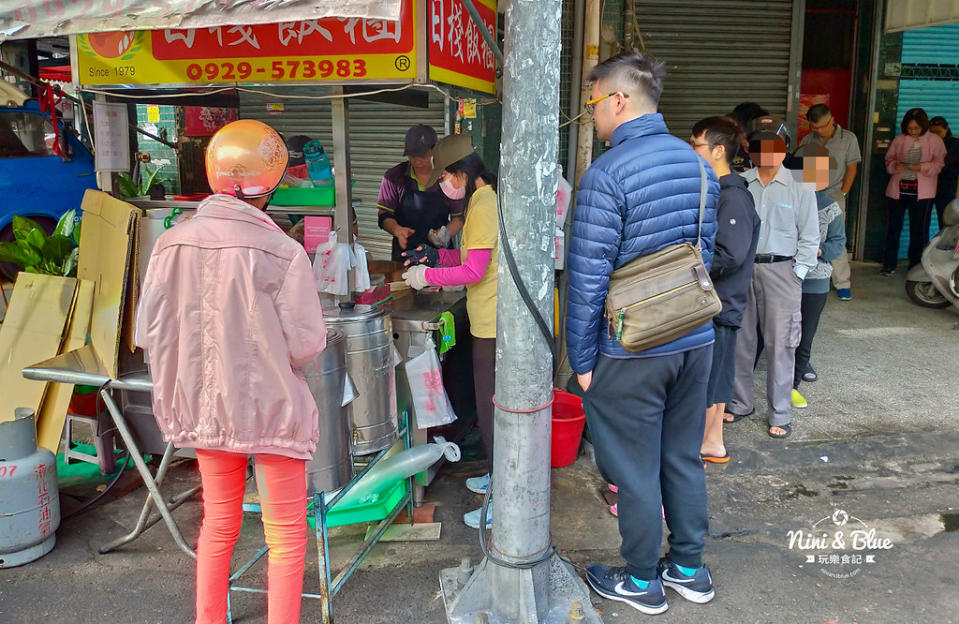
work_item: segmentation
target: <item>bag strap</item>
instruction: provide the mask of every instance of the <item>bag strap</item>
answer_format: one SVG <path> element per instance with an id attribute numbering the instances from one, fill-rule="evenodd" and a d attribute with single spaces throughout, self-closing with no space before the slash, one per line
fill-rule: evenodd
<path id="1" fill-rule="evenodd" d="M 697 158 L 701 176 L 701 185 L 699 211 L 698 224 L 696 249 L 701 249 L 701 230 L 706 200 L 707 182 L 707 177 L 702 158 Z"/>

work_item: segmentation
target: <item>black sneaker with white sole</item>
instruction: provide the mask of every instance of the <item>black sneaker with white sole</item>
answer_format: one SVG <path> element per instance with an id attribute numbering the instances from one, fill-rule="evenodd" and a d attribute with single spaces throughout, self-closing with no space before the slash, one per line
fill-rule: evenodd
<path id="1" fill-rule="evenodd" d="M 594 591 L 603 597 L 625 603 L 645 614 L 653 615 L 665 612 L 668 608 L 665 593 L 662 582 L 658 579 L 651 581 L 645 590 L 639 588 L 624 567 L 613 567 L 600 564 L 592 564 L 587 569 L 587 581 Z"/>
<path id="2" fill-rule="evenodd" d="M 699 567 L 691 577 L 681 571 L 678 566 L 664 557 L 659 563 L 658 572 L 664 586 L 673 589 L 685 599 L 695 603 L 703 604 L 712 600 L 715 596 L 711 576 L 707 566 Z"/>

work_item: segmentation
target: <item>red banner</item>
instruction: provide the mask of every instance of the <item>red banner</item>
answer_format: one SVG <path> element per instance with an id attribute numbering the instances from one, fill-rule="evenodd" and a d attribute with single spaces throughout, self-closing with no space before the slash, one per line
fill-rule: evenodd
<path id="1" fill-rule="evenodd" d="M 430 0 L 428 22 L 430 79 L 487 92 L 495 92 L 495 58 L 460 0 Z M 495 4 L 480 0 L 475 5 L 481 18 L 489 32 L 496 33 L 497 18 Z"/>
<path id="2" fill-rule="evenodd" d="M 236 58 L 384 54 L 408 52 L 412 50 L 414 39 L 414 26 L 411 2 L 403 2 L 400 21 L 366 20 L 351 18 L 333 18 L 252 26 L 229 26 L 191 30 L 166 29 L 151 32 L 153 56 L 159 60 L 178 60 L 204 58 Z"/>

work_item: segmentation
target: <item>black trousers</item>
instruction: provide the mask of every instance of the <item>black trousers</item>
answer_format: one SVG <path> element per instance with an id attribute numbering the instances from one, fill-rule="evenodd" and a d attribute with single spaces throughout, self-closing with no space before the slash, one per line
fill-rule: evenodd
<path id="1" fill-rule="evenodd" d="M 909 213 L 910 232 L 908 253 L 909 269 L 920 263 L 922 251 L 928 243 L 931 213 L 932 199 L 917 199 L 917 197 L 902 194 L 898 200 L 887 198 L 888 214 L 888 219 L 883 269 L 891 271 L 895 269 L 898 263 L 900 240 L 905 213 Z"/>
<path id="2" fill-rule="evenodd" d="M 654 580 L 659 556 L 662 533 L 661 509 L 664 509 L 669 530 L 669 558 L 680 566 L 700 568 L 708 526 L 706 486 L 700 452 L 705 422 L 706 392 L 713 351 L 710 345 L 678 354 L 648 358 L 618 359 L 600 356 L 593 372 L 593 378 L 584 398 L 587 420 L 594 447 L 597 466 L 607 481 L 618 486 L 618 520 L 622 542 L 621 551 L 629 573 L 641 580 Z"/>
<path id="3" fill-rule="evenodd" d="M 492 475 L 493 465 L 493 433 L 494 429 L 492 400 L 495 390 L 495 364 L 496 338 L 482 338 L 472 337 L 473 376 L 476 407 L 477 425 L 480 431 L 482 443 L 485 452 L 488 472 Z"/>
<path id="4" fill-rule="evenodd" d="M 828 297 L 828 293 L 803 293 L 801 305 L 802 320 L 801 329 L 802 333 L 800 343 L 797 349 L 795 359 L 795 367 L 794 388 L 799 389 L 802 374 L 811 371 L 810 360 L 812 345 L 819 323 L 820 318 Z"/>
<path id="5" fill-rule="evenodd" d="M 945 226 L 943 222 L 943 215 L 946 207 L 955 197 L 955 195 L 943 195 L 941 196 L 937 196 L 934 201 L 937 217 L 937 221 L 939 229 L 942 230 Z"/>

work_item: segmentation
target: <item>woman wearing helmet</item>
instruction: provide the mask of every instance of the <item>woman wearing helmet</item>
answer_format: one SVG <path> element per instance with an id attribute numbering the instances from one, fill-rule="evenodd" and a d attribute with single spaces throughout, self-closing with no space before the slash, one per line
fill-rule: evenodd
<path id="1" fill-rule="evenodd" d="M 268 618 L 270 624 L 298 622 L 306 543 L 306 465 L 318 442 L 318 410 L 298 366 L 314 359 L 326 346 L 326 328 L 312 270 L 303 248 L 290 238 L 263 212 L 286 170 L 288 150 L 276 131 L 259 121 L 239 120 L 221 128 L 212 139 L 206 153 L 207 177 L 214 194 L 200 203 L 196 216 L 159 236 L 142 286 L 135 341 L 150 354 L 154 412 L 165 441 L 196 450 L 203 487 L 203 519 L 197 549 L 196 623 L 223 623 L 226 619 L 230 558 L 241 527 L 248 455 L 255 455 L 256 479 L 262 502 L 264 532 L 269 549 Z"/>
<path id="2" fill-rule="evenodd" d="M 468 201 L 460 250 L 436 249 L 428 245 L 421 245 L 415 250 L 404 253 L 408 264 L 414 264 L 402 275 L 407 284 L 418 290 L 430 286 L 450 286 L 467 285 L 467 311 L 472 335 L 473 365 L 477 420 L 486 454 L 488 471 L 485 475 L 468 479 L 466 485 L 473 492 L 485 494 L 493 464 L 493 405 L 496 329 L 498 232 L 496 179 L 476 153 L 468 135 L 451 135 L 440 140 L 433 149 L 433 169 L 427 187 L 437 184 L 448 198 Z M 480 509 L 464 514 L 464 522 L 473 529 L 480 526 Z"/>

